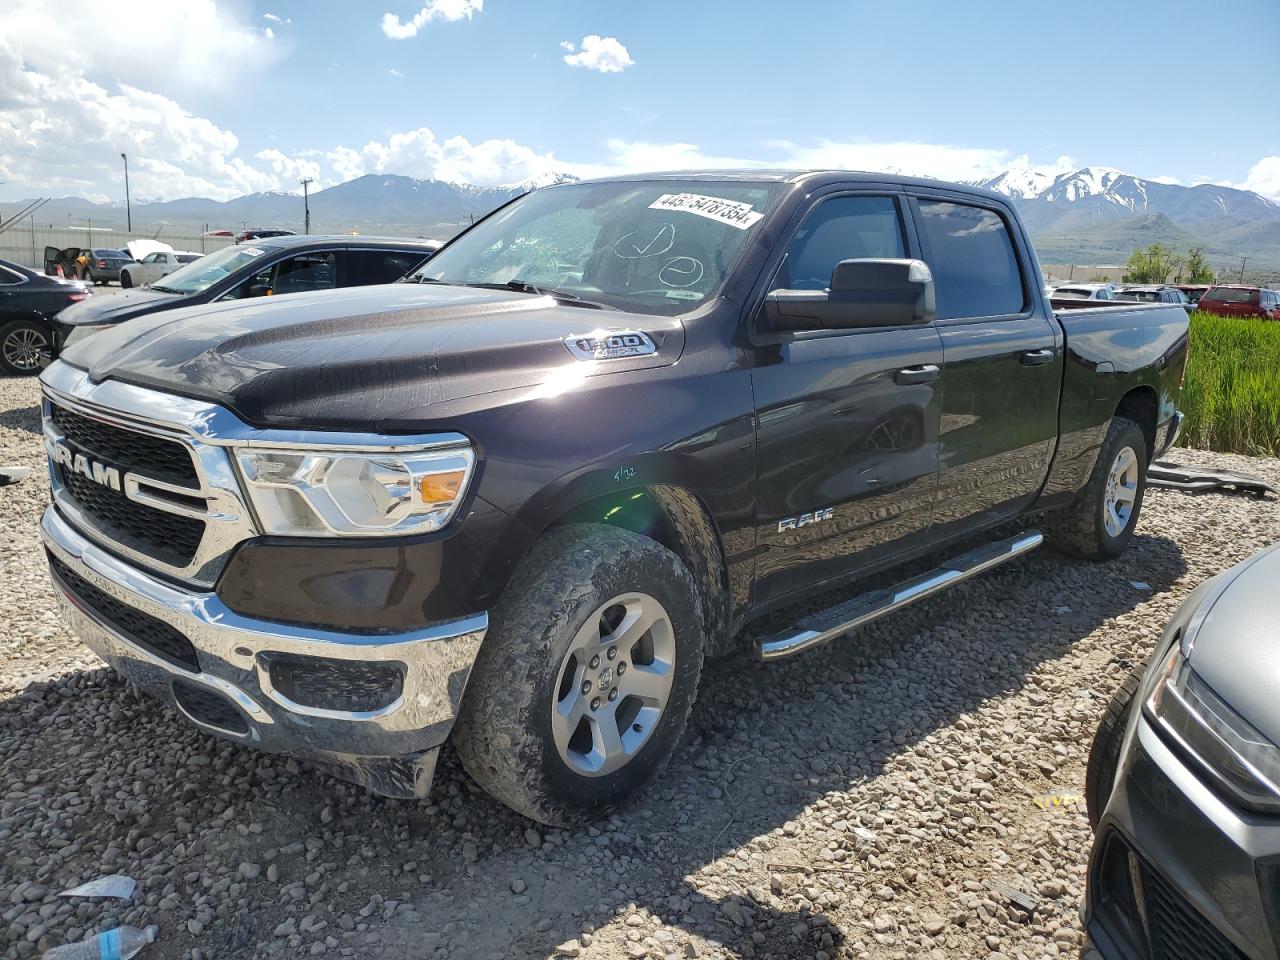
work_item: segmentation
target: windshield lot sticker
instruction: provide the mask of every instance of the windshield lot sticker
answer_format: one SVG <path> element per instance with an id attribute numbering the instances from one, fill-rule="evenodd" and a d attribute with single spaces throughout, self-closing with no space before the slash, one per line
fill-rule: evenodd
<path id="1" fill-rule="evenodd" d="M 687 193 L 662 195 L 650 205 L 650 209 L 688 212 L 744 230 L 749 228 L 761 219 L 763 214 L 753 210 L 751 204 L 709 196 Z"/>
<path id="2" fill-rule="evenodd" d="M 563 342 L 574 357 L 580 361 L 608 360 L 656 354 L 656 346 L 647 334 L 633 329 L 613 332 L 601 332 L 565 337 Z"/>

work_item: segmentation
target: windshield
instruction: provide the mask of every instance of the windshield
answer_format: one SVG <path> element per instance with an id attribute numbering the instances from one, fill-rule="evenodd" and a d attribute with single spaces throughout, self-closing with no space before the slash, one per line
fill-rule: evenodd
<path id="1" fill-rule="evenodd" d="M 1254 290 L 1225 287 L 1218 287 L 1210 290 L 1203 295 L 1202 300 L 1238 303 L 1257 303 L 1259 299 L 1259 290 Z"/>
<path id="2" fill-rule="evenodd" d="M 152 284 L 153 288 L 177 293 L 188 294 L 202 292 L 228 275 L 255 261 L 266 253 L 265 248 L 254 246 L 232 246 L 203 257 L 166 275 L 160 283 Z"/>
<path id="3" fill-rule="evenodd" d="M 1053 296 L 1065 298 L 1080 298 L 1087 299 L 1092 296 L 1093 291 L 1087 289 L 1060 287 L 1053 292 Z"/>
<path id="4" fill-rule="evenodd" d="M 716 294 L 746 242 L 782 189 L 778 184 L 708 181 L 647 181 L 574 184 L 536 190 L 504 208 L 446 247 L 407 279 L 458 284 L 502 285 L 514 282 L 634 312 L 669 315 L 686 312 Z"/>
<path id="5" fill-rule="evenodd" d="M 1126 300 L 1148 302 L 1160 302 L 1160 293 L 1156 291 L 1136 290 L 1125 290 L 1117 295 Z"/>
<path id="6" fill-rule="evenodd" d="M 93 255 L 102 258 L 122 258 L 127 259 L 128 257 L 123 251 L 115 249 L 99 249 L 92 251 Z"/>

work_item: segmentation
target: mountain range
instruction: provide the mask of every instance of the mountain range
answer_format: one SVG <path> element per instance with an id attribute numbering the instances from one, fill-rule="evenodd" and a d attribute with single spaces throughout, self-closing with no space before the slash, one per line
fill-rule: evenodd
<path id="1" fill-rule="evenodd" d="M 1186 186 L 1145 179 L 1112 168 L 1090 167 L 1055 175 L 1022 166 L 977 183 L 1011 197 L 1032 234 L 1042 263 L 1122 263 L 1134 248 L 1157 242 L 1183 252 L 1200 246 L 1213 265 L 1224 268 L 1246 256 L 1256 268 L 1280 268 L 1280 204 L 1254 192 L 1212 184 Z"/>
<path id="2" fill-rule="evenodd" d="M 1145 179 L 1111 168 L 1093 166 L 1061 174 L 1021 165 L 977 183 L 1008 195 L 1020 209 L 1044 263 L 1121 264 L 1135 247 L 1157 242 L 1185 251 L 1200 246 L 1214 266 L 1224 270 L 1248 256 L 1251 267 L 1280 271 L 1280 205 L 1254 192 L 1210 184 L 1187 186 Z M 363 176 L 310 194 L 311 232 L 403 234 L 447 238 L 465 224 L 529 189 L 576 179 L 568 174 L 551 175 L 532 182 L 487 188 L 383 173 Z M 194 235 L 206 230 L 277 226 L 301 231 L 303 208 L 300 195 L 280 193 L 255 193 L 227 201 L 193 198 L 132 204 L 137 235 Z M 124 205 L 95 203 L 78 197 L 51 201 L 36 216 L 36 227 L 96 224 L 123 231 Z M 22 204 L 0 204 L 0 218 L 14 214 Z"/>

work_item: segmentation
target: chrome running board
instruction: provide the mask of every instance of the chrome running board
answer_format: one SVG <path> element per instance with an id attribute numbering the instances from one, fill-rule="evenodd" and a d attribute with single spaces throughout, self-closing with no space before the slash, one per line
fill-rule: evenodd
<path id="1" fill-rule="evenodd" d="M 1037 531 L 1028 531 L 1011 538 L 978 547 L 945 562 L 933 570 L 897 585 L 853 597 L 818 613 L 805 617 L 788 630 L 756 641 L 756 652 L 759 659 L 766 661 L 787 657 L 830 641 L 854 629 L 1031 551 L 1043 542 L 1043 535 Z"/>

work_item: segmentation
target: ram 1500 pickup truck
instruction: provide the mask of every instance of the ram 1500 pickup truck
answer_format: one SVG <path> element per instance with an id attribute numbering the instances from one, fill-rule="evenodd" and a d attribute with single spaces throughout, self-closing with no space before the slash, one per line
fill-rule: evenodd
<path id="1" fill-rule="evenodd" d="M 630 177 L 541 188 L 497 209 L 399 284 L 192 307 L 138 318 L 71 346 L 43 375 L 43 423 L 54 501 L 41 521 L 53 579 L 73 629 L 136 686 L 166 698 L 198 728 L 249 745 L 311 759 L 384 795 L 424 796 L 441 746 L 450 735 L 469 774 L 503 803 L 544 823 L 578 822 L 620 802 L 652 778 L 680 739 L 705 663 L 734 649 L 747 621 L 795 601 L 912 562 L 914 575 L 889 588 L 848 587 L 849 599 L 751 643 L 763 661 L 793 655 L 1030 550 L 1047 535 L 1081 558 L 1116 557 L 1140 518 L 1147 464 L 1175 440 L 1189 322 L 1180 306 L 1131 304 L 1054 312 L 1023 224 L 1006 197 L 970 187 L 863 173 L 727 173 Z"/>

